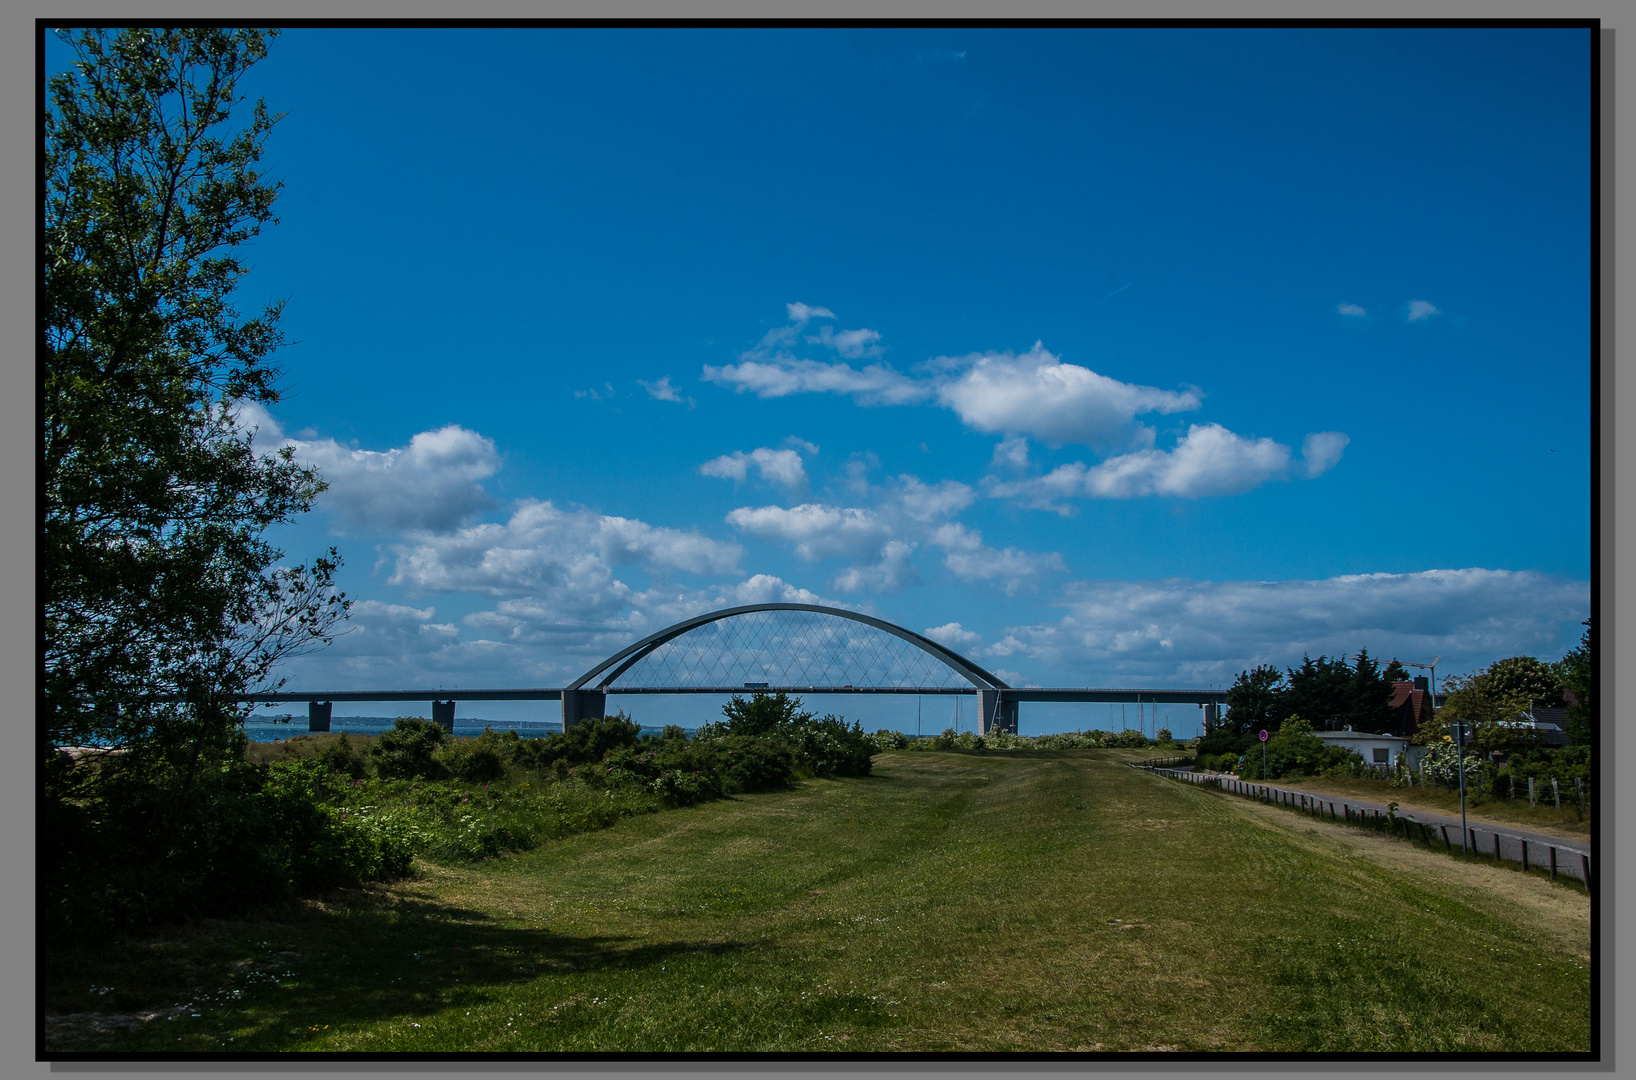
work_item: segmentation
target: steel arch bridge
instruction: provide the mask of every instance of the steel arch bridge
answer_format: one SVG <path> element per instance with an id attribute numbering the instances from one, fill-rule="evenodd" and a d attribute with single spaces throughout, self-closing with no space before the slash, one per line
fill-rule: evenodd
<path id="1" fill-rule="evenodd" d="M 809 604 L 777 603 L 741 606 L 695 616 L 643 638 L 596 665 L 562 691 L 564 724 L 601 714 L 608 693 L 735 693 L 747 689 L 764 692 L 945 694 L 978 692 L 985 695 L 984 716 L 994 711 L 987 705 L 1008 685 L 967 658 L 937 642 L 882 619 L 843 609 Z"/>
<path id="2" fill-rule="evenodd" d="M 604 714 L 608 694 L 742 693 L 748 691 L 838 694 L 976 694 L 979 699 L 979 732 L 1017 731 L 1018 703 L 1025 701 L 1198 704 L 1214 712 L 1225 702 L 1224 690 L 1013 687 L 947 646 L 887 621 L 841 608 L 805 604 L 777 603 L 730 607 L 683 620 L 621 649 L 563 688 L 435 690 L 282 691 L 247 696 L 242 700 L 258 702 L 309 702 L 309 730 L 328 731 L 333 701 L 433 701 L 433 719 L 452 730 L 455 701 L 560 700 L 564 727 Z"/>

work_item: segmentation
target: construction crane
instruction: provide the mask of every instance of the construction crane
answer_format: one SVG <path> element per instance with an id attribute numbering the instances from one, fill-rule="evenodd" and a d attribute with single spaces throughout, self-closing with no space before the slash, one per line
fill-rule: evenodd
<path id="1" fill-rule="evenodd" d="M 1401 662 L 1406 666 L 1430 670 L 1431 704 L 1434 712 L 1436 704 L 1435 700 L 1436 694 L 1435 669 L 1441 658 L 1441 654 L 1428 659 L 1405 661 Z"/>

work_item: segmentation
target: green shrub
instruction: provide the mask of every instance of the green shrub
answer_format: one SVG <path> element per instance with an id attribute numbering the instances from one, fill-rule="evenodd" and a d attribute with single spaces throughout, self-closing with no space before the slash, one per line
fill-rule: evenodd
<path id="1" fill-rule="evenodd" d="M 265 766 L 229 759 L 199 770 L 192 779 L 166 763 L 131 759 L 105 770 L 102 780 L 64 820 L 48 821 L 46 831 L 69 845 L 41 862 L 46 908 L 43 922 L 48 930 L 76 932 L 127 928 L 200 916 L 226 916 L 294 894 L 398 876 L 408 871 L 410 852 L 406 846 L 352 822 L 327 802 L 336 793 L 337 776 L 313 760 L 289 760 Z"/>
<path id="2" fill-rule="evenodd" d="M 1297 714 L 1285 719 L 1279 729 L 1265 744 L 1265 765 L 1262 752 L 1252 748 L 1246 752 L 1238 770 L 1240 776 L 1258 779 L 1264 777 L 1270 779 L 1311 775 L 1349 766 L 1358 755 L 1345 748 L 1326 744 L 1313 734 L 1310 724 Z"/>
<path id="3" fill-rule="evenodd" d="M 366 753 L 359 753 L 346 732 L 341 732 L 336 739 L 326 743 L 317 753 L 315 759 L 322 767 L 328 771 L 354 779 L 362 779 L 370 772 L 370 759 Z"/>
<path id="4" fill-rule="evenodd" d="M 389 779 L 443 779 L 449 774 L 437 756 L 447 734 L 439 724 L 420 718 L 402 717 L 395 720 L 393 729 L 382 734 L 371 751 L 376 771 L 381 777 Z"/>
<path id="5" fill-rule="evenodd" d="M 879 729 L 870 737 L 877 749 L 882 751 L 906 749 L 910 740 L 906 735 L 900 732 L 888 729 Z"/>
<path id="6" fill-rule="evenodd" d="M 622 713 L 612 717 L 588 718 L 559 733 L 554 733 L 543 739 L 520 740 L 514 751 L 514 760 L 520 765 L 543 771 L 554 771 L 557 762 L 562 762 L 570 769 L 600 761 L 610 752 L 636 746 L 641 736 L 641 728 Z"/>
<path id="7" fill-rule="evenodd" d="M 438 754 L 438 759 L 453 777 L 473 783 L 494 783 L 504 778 L 511 763 L 517 756 L 520 739 L 513 730 L 503 735 L 486 726 L 481 734 L 472 738 L 446 739 Z"/>

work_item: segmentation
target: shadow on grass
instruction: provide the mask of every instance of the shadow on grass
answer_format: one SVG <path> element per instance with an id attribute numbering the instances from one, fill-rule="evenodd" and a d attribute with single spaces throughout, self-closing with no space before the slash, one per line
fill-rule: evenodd
<path id="1" fill-rule="evenodd" d="M 236 1053 L 300 1048 L 327 1030 L 367 1027 L 398 1020 L 411 1022 L 455 1008 L 472 1009 L 515 995 L 515 987 L 555 976 L 584 976 L 651 968 L 693 957 L 720 957 L 760 946 L 738 941 L 650 941 L 617 935 L 580 935 L 502 922 L 489 915 L 388 889 L 333 894 L 326 903 L 293 905 L 258 918 L 200 923 L 147 936 L 41 952 L 42 1010 L 46 1018 L 42 1050 L 48 1055 L 103 1052 L 229 1050 Z M 570 977 L 562 989 L 569 998 L 585 984 Z"/>

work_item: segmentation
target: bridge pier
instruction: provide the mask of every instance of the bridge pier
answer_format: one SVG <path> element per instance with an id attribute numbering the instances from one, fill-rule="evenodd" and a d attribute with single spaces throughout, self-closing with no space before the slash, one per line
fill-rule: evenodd
<path id="1" fill-rule="evenodd" d="M 1018 701 L 1005 699 L 1002 691 L 995 689 L 981 689 L 979 695 L 980 699 L 979 720 L 979 734 L 985 736 L 1001 732 L 1016 734 L 1018 730 Z"/>
<path id="2" fill-rule="evenodd" d="M 605 716 L 605 692 L 598 690 L 578 690 L 564 689 L 561 696 L 563 727 L 564 731 L 587 718 L 599 718 Z"/>
<path id="3" fill-rule="evenodd" d="M 331 727 L 332 701 L 309 701 L 309 732 L 326 733 L 330 731 Z"/>
<path id="4" fill-rule="evenodd" d="M 453 734 L 454 724 L 455 700 L 442 701 L 434 700 L 432 704 L 432 720 L 443 728 L 445 732 Z"/>

